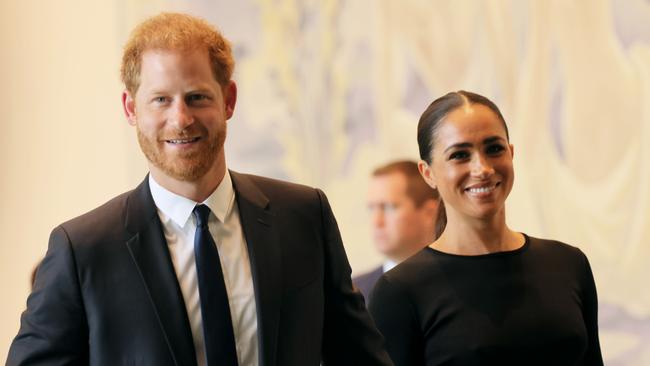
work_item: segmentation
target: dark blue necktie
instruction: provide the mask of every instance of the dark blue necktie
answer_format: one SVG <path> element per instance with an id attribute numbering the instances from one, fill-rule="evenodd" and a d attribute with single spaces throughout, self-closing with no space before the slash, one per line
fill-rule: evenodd
<path id="1" fill-rule="evenodd" d="M 205 347 L 208 366 L 237 366 L 238 364 L 227 291 L 225 285 L 219 254 L 208 228 L 208 218 L 211 211 L 206 205 L 197 205 L 193 212 L 197 224 L 194 242 L 195 257 L 199 289 Z"/>

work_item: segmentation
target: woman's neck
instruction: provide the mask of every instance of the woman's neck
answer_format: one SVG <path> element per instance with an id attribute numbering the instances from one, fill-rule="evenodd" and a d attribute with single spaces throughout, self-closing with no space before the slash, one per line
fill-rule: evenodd
<path id="1" fill-rule="evenodd" d="M 509 229 L 505 221 L 505 212 L 502 210 L 495 215 L 488 218 L 482 218 L 478 219 L 474 218 L 458 217 L 453 213 L 448 212 L 448 221 L 444 231 L 440 237 L 430 247 L 440 251 L 452 254 L 463 255 L 480 255 L 514 250 L 520 248 L 524 243 L 525 239 L 523 235 Z"/>

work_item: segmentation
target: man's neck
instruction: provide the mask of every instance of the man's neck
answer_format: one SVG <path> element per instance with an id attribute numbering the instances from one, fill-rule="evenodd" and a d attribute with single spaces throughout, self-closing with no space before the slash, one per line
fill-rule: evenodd
<path id="1" fill-rule="evenodd" d="M 150 165 L 150 172 L 154 180 L 162 187 L 176 194 L 197 202 L 203 202 L 213 193 L 222 181 L 226 172 L 225 164 L 217 164 L 197 180 L 191 181 L 178 180 L 165 174 L 157 168 Z"/>

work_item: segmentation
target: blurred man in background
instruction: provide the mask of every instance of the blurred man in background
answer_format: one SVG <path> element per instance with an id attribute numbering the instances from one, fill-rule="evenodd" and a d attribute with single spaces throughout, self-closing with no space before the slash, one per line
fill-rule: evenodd
<path id="1" fill-rule="evenodd" d="M 418 170 L 417 163 L 410 161 L 396 161 L 378 168 L 373 172 L 368 193 L 368 207 L 371 218 L 372 235 L 375 247 L 386 259 L 384 263 L 376 268 L 353 279 L 355 286 L 359 288 L 368 302 L 371 291 L 379 277 L 399 263 L 414 254 L 434 241 L 435 226 L 438 204 L 438 193 L 425 183 Z"/>

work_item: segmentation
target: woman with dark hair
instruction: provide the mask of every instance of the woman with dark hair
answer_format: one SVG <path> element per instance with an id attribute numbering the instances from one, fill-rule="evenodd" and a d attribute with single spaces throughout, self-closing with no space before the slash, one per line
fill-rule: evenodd
<path id="1" fill-rule="evenodd" d="M 505 201 L 513 186 L 514 176 L 512 161 L 514 152 L 505 121 L 497 106 L 485 97 L 464 91 L 450 93 L 434 101 L 423 114 L 418 124 L 418 141 L 421 158 L 419 169 L 426 182 L 438 191 L 441 198 L 436 239 L 432 244 L 381 277 L 375 287 L 369 308 L 386 341 L 387 349 L 396 366 L 445 365 L 603 365 L 598 336 L 596 288 L 587 258 L 579 249 L 560 242 L 535 238 L 512 230 L 506 224 Z"/>

